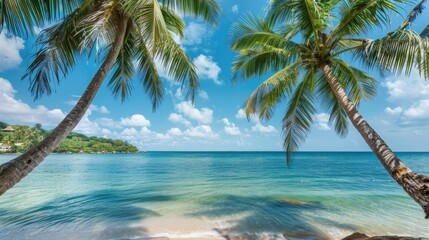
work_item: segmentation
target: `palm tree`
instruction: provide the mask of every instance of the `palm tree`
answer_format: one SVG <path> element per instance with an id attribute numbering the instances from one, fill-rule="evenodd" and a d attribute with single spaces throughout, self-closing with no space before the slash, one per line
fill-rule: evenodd
<path id="1" fill-rule="evenodd" d="M 188 96 L 193 100 L 198 87 L 198 78 L 195 67 L 190 59 L 179 45 L 173 39 L 173 34 L 184 37 L 184 23 L 178 14 L 200 17 L 207 22 L 214 24 L 220 9 L 215 0 L 112 0 L 38 1 L 14 1 L 2 0 L 0 4 L 2 8 L 1 22 L 13 33 L 23 33 L 31 31 L 27 26 L 34 22 L 40 24 L 47 19 L 52 19 L 59 14 L 63 18 L 56 24 L 42 31 L 37 38 L 38 50 L 24 77 L 30 78 L 30 90 L 37 99 L 46 94 L 51 94 L 53 86 L 60 82 L 83 56 L 95 56 L 103 62 L 78 102 L 65 118 L 45 139 L 16 158 L 0 166 L 0 195 L 12 187 L 29 173 L 53 151 L 81 120 L 107 75 L 112 71 L 108 84 L 114 96 L 125 100 L 132 90 L 132 81 L 136 73 L 151 101 L 153 110 L 161 103 L 163 94 L 163 85 L 154 62 L 159 61 L 163 67 L 176 81 L 188 86 Z M 24 10 L 36 4 L 36 12 Z M 9 9 L 3 5 L 8 3 L 15 6 Z M 14 12 L 21 11 L 30 14 L 27 20 L 27 15 Z"/>
<path id="2" fill-rule="evenodd" d="M 400 28 L 400 29 L 404 29 L 410 26 L 417 17 L 418 15 L 422 13 L 425 7 L 424 4 L 428 1 L 426 0 L 420 0 L 418 4 L 413 8 L 403 22 L 401 23 Z M 429 25 L 426 26 L 426 27 L 420 34 L 421 37 L 429 37 Z"/>
<path id="3" fill-rule="evenodd" d="M 371 99 L 376 93 L 376 81 L 372 76 L 349 63 L 349 59 L 360 59 L 362 66 L 368 69 L 376 68 L 382 71 L 410 74 L 411 70 L 417 68 L 422 76 L 429 77 L 429 39 L 423 39 L 413 30 L 401 29 L 389 33 L 381 39 L 361 38 L 370 31 L 382 27 L 389 27 L 389 15 L 396 11 L 402 0 L 334 0 L 328 1 L 316 0 L 270 0 L 265 19 L 252 16 L 244 18 L 233 26 L 233 39 L 232 48 L 239 53 L 232 67 L 234 73 L 233 82 L 240 78 L 246 79 L 256 76 L 264 76 L 269 73 L 274 73 L 258 86 L 246 101 L 244 109 L 247 115 L 257 114 L 262 121 L 272 118 L 275 106 L 284 99 L 288 101 L 285 114 L 282 120 L 282 128 L 284 136 L 284 147 L 287 152 L 287 159 L 290 164 L 292 155 L 308 136 L 317 110 L 315 103 L 319 102 L 328 112 L 338 135 L 346 136 L 348 127 L 348 118 L 364 139 L 388 172 L 423 209 L 429 219 L 429 178 L 415 173 L 399 160 L 389 147 L 356 109 L 361 100 Z"/>

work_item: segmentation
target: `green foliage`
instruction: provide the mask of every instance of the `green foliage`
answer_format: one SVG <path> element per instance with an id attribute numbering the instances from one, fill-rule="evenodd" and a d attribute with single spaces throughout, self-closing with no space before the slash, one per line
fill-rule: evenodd
<path id="1" fill-rule="evenodd" d="M 57 153 L 135 153 L 140 151 L 134 146 L 121 140 L 115 140 L 98 137 L 89 137 L 83 134 L 71 132 L 67 137 L 54 151 Z M 12 125 L 15 131 L 10 133 L 8 132 L 0 132 L 0 141 L 4 144 L 12 147 L 12 152 L 23 152 L 27 149 L 35 145 L 51 132 L 40 128 L 17 125 Z"/>
<path id="2" fill-rule="evenodd" d="M 270 0 L 264 19 L 249 15 L 233 25 L 231 46 L 238 54 L 232 67 L 234 84 L 238 78 L 246 79 L 271 75 L 259 85 L 246 101 L 244 109 L 248 117 L 255 114 L 262 120 L 269 120 L 272 116 L 275 108 L 281 101 L 287 101 L 282 127 L 284 138 L 284 147 L 287 151 L 288 164 L 293 154 L 307 137 L 316 114 L 316 104 L 319 103 L 330 115 L 330 122 L 334 123 L 336 133 L 343 138 L 348 132 L 347 116 L 321 69 L 325 66 L 329 67 L 353 104 L 358 106 L 362 100 L 369 100 L 376 95 L 377 81 L 365 71 L 356 68 L 344 59 L 359 58 L 367 69 L 376 69 L 409 75 L 412 69 L 418 69 L 422 77 L 429 78 L 429 40 L 408 29 L 396 30 L 379 39 L 360 38 L 370 31 L 390 26 L 390 17 L 398 12 L 405 0 L 333 0 L 329 1 L 313 0 Z M 422 9 L 423 0 L 413 11 L 417 14 Z M 411 22 L 414 17 L 408 17 L 406 21 Z"/>
<path id="3" fill-rule="evenodd" d="M 127 0 L 116 0 L 100 1 L 92 0 L 80 1 L 76 0 L 69 3 L 61 1 L 51 10 L 66 8 L 62 19 L 57 19 L 53 16 L 31 17 L 31 6 L 26 6 L 25 0 L 16 4 L 16 11 L 21 10 L 30 15 L 29 19 L 15 22 L 11 29 L 16 33 L 28 32 L 28 23 L 38 27 L 44 21 L 54 19 L 58 20 L 54 25 L 43 30 L 38 36 L 36 43 L 38 50 L 24 77 L 30 80 L 30 90 L 36 99 L 46 95 L 50 95 L 61 81 L 72 70 L 79 58 L 96 56 L 96 60 L 104 61 L 108 54 L 104 54 L 116 47 L 120 47 L 120 51 L 113 68 L 108 85 L 114 96 L 124 101 L 131 94 L 133 87 L 133 81 L 136 75 L 151 100 L 153 111 L 157 108 L 162 100 L 164 88 L 155 66 L 155 59 L 159 59 L 164 70 L 179 83 L 188 87 L 188 96 L 193 100 L 199 85 L 195 66 L 179 44 L 173 40 L 173 35 L 184 36 L 185 25 L 183 19 L 179 15 L 200 17 L 208 23 L 215 24 L 220 8 L 215 0 L 147 0 L 143 1 Z M 117 25 L 127 20 L 127 31 L 122 46 L 113 46 L 118 29 Z M 9 23 L 13 20 L 6 15 L 10 12 L 5 7 L 3 15 Z M 45 5 L 41 3 L 42 8 L 56 1 L 48 1 Z M 7 0 L 0 0 L 0 4 L 12 2 Z M 44 13 L 49 14 L 49 9 L 40 9 Z M 138 62 L 138 68 L 134 67 L 134 62 Z"/>

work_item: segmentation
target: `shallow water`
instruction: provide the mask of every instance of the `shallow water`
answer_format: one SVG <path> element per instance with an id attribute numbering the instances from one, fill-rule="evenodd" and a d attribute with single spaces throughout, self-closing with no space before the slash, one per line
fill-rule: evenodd
<path id="1" fill-rule="evenodd" d="M 150 237 L 195 238 L 247 233 L 263 235 L 280 236 L 284 233 L 288 237 L 302 239 L 337 239 L 355 231 L 365 232 L 370 235 L 395 234 L 429 237 L 429 221 L 425 220 L 423 212 L 388 175 L 372 153 L 298 153 L 291 168 L 286 167 L 284 153 L 276 152 L 243 153 L 233 152 L 196 153 L 182 152 L 151 152 L 139 154 L 83 155 L 52 155 L 24 180 L 0 198 L 0 239 L 128 239 Z M 429 174 L 429 153 L 400 153 L 399 157 L 418 173 Z M 0 163 L 7 161 L 13 155 L 0 155 Z"/>

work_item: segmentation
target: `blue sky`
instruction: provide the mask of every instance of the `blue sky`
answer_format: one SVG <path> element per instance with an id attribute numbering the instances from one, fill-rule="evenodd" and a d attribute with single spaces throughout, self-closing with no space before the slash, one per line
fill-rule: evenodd
<path id="1" fill-rule="evenodd" d="M 241 110 L 244 101 L 262 79 L 257 78 L 240 82 L 234 86 L 230 84 L 231 73 L 230 68 L 235 55 L 229 48 L 229 37 L 231 25 L 247 12 L 262 15 L 267 0 L 219 0 L 223 10 L 217 27 L 213 28 L 196 19 L 186 18 L 186 36 L 180 42 L 198 68 L 201 81 L 201 90 L 194 106 L 185 99 L 177 85 L 161 71 L 165 84 L 165 95 L 163 103 L 156 112 L 152 112 L 151 105 L 139 82 L 135 81 L 133 94 L 125 103 L 113 98 L 106 82 L 97 95 L 91 108 L 76 129 L 77 133 L 123 139 L 136 145 L 142 150 L 282 150 L 281 120 L 285 104 L 280 104 L 273 119 L 268 122 L 261 122 L 255 118 L 249 121 L 244 116 Z M 34 101 L 28 90 L 29 82 L 20 80 L 35 50 L 33 45 L 35 38 L 29 37 L 25 39 L 9 36 L 2 32 L 0 36 L 0 120 L 8 123 L 32 125 L 39 122 L 47 129 L 52 128 L 67 114 L 83 92 L 99 65 L 92 60 L 82 61 L 60 85 L 51 96 Z M 379 80 L 378 95 L 374 100 L 362 104 L 359 109 L 364 116 L 395 151 L 429 151 L 427 137 L 429 133 L 429 83 L 413 72 L 410 77 L 389 75 L 382 77 L 375 72 L 371 72 Z M 345 139 L 338 138 L 327 121 L 329 116 L 320 108 L 315 120 L 311 135 L 301 149 L 308 151 L 365 151 L 370 150 L 352 127 Z M 411 27 L 419 33 L 428 23 L 426 18 L 429 14 L 427 9 Z M 403 18 L 400 14 L 392 17 L 392 26 L 398 26 Z M 367 36 L 372 38 L 379 37 L 378 32 Z M 406 6 L 403 16 L 410 8 Z"/>

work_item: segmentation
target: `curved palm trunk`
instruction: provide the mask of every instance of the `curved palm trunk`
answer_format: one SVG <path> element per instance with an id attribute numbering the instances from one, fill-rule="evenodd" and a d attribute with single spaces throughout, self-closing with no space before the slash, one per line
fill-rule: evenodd
<path id="1" fill-rule="evenodd" d="M 336 97 L 345 111 L 350 120 L 383 165 L 388 172 L 405 191 L 422 207 L 426 215 L 425 218 L 429 219 L 429 177 L 417 174 L 410 170 L 404 163 L 400 161 L 384 141 L 359 113 L 354 105 L 347 96 L 342 86 L 340 85 L 330 67 L 325 63 L 321 68 L 328 82 Z"/>
<path id="2" fill-rule="evenodd" d="M 54 150 L 70 132 L 74 129 L 86 112 L 94 98 L 103 81 L 114 64 L 119 54 L 123 44 L 127 27 L 128 18 L 124 18 L 118 25 L 117 33 L 111 49 L 106 58 L 81 97 L 78 102 L 72 110 L 52 132 L 46 138 L 23 154 L 12 160 L 4 164 L 0 165 L 0 195 L 1 195 L 11 188 L 27 175 L 45 159 L 47 155 L 53 152 Z"/>

